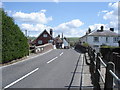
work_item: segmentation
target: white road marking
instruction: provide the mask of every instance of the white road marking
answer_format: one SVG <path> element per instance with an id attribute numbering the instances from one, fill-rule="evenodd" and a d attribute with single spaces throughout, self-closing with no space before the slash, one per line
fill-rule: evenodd
<path id="1" fill-rule="evenodd" d="M 63 55 L 63 51 L 60 55 L 60 56 Z"/>
<path id="2" fill-rule="evenodd" d="M 38 70 L 40 68 L 36 68 L 36 69 L 30 72 L 17 80 L 8 85 L 4 87 L 5 88 L 3 89 L 8 88 L 13 85 L 25 78 L 27 77 Z"/>
<path id="3" fill-rule="evenodd" d="M 53 61 L 59 57 L 56 57 L 47 62 L 47 64 Z"/>
<path id="4" fill-rule="evenodd" d="M 48 53 L 52 51 L 53 49 L 50 50 L 44 53 L 40 54 L 30 57 L 27 58 L 27 59 L 20 61 L 19 61 L 15 63 L 13 63 L 9 65 L 1 66 L 0 68 L 2 68 L 2 69 L 6 67 L 7 67 L 21 63 L 25 62 L 31 59 L 36 58 L 43 55 Z"/>

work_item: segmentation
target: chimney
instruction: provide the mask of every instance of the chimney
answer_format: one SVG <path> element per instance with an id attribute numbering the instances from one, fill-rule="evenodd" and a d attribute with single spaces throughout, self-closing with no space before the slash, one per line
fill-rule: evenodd
<path id="1" fill-rule="evenodd" d="M 53 36 L 53 31 L 54 30 L 50 29 L 50 35 Z"/>
<path id="2" fill-rule="evenodd" d="M 60 38 L 60 35 L 57 36 Z"/>
<path id="3" fill-rule="evenodd" d="M 110 28 L 110 31 L 114 32 L 114 28 Z"/>
<path id="4" fill-rule="evenodd" d="M 91 33 L 91 29 L 89 27 L 88 32 L 89 33 Z"/>
<path id="5" fill-rule="evenodd" d="M 101 29 L 102 32 L 104 28 L 103 26 L 100 27 Z"/>
<path id="6" fill-rule="evenodd" d="M 62 34 L 62 41 L 63 39 L 63 32 Z"/>

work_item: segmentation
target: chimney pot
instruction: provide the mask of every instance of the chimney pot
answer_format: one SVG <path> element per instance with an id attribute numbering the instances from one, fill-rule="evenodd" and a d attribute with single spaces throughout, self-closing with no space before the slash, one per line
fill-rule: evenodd
<path id="1" fill-rule="evenodd" d="M 50 34 L 52 37 L 53 33 L 53 30 L 51 28 L 50 30 Z"/>
<path id="2" fill-rule="evenodd" d="M 101 31 L 103 31 L 104 27 L 102 25 L 101 27 Z"/>
<path id="3" fill-rule="evenodd" d="M 109 28 L 111 29 L 109 30 L 114 32 L 114 28 Z"/>

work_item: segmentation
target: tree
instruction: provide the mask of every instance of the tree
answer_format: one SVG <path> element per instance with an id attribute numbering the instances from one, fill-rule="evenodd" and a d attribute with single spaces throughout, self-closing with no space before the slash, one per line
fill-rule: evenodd
<path id="1" fill-rule="evenodd" d="M 7 14 L 7 12 L 6 14 L 2 8 L 2 63 L 5 63 L 10 61 L 15 60 L 19 58 L 21 58 L 27 55 L 28 55 L 29 51 L 29 46 L 27 40 L 27 39 L 21 31 L 17 24 L 15 24 L 13 18 L 9 17 Z"/>

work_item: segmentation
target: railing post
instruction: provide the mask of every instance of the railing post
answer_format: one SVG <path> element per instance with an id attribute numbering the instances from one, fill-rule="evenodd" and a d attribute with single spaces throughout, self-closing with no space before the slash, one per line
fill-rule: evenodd
<path id="1" fill-rule="evenodd" d="M 105 82 L 104 90 L 113 90 L 114 86 L 113 88 L 113 76 L 110 74 L 109 70 L 112 70 L 114 73 L 115 66 L 113 62 L 108 62 L 106 69 Z"/>
<path id="2" fill-rule="evenodd" d="M 91 76 L 92 84 L 95 84 L 95 67 L 94 63 L 95 59 L 95 55 L 94 52 L 96 51 L 91 49 L 91 55 L 90 66 L 90 70 Z"/>
<path id="3" fill-rule="evenodd" d="M 100 60 L 99 59 L 100 53 L 97 53 L 96 61 L 96 65 L 95 76 L 95 86 L 96 90 L 100 90 L 99 79 L 100 81 L 100 75 L 98 71 L 99 69 L 100 71 Z"/>
<path id="4" fill-rule="evenodd" d="M 95 60 L 95 50 L 93 49 L 92 55 L 94 56 L 92 58 L 94 62 Z"/>

